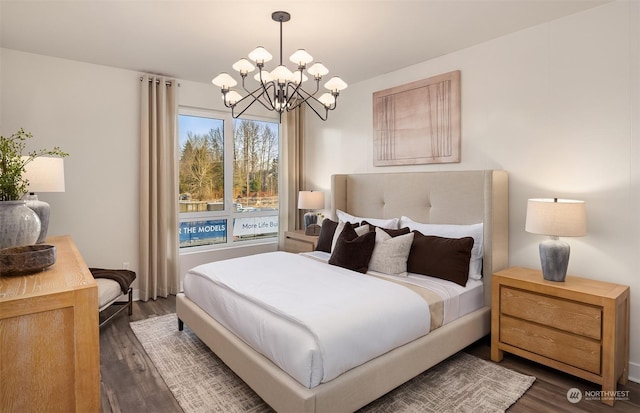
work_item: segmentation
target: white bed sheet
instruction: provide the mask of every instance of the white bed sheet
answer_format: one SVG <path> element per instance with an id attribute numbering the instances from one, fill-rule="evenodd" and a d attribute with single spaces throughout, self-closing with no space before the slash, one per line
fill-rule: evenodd
<path id="1" fill-rule="evenodd" d="M 419 274 L 409 273 L 407 277 L 403 277 L 393 276 L 373 271 L 368 273 L 381 277 L 408 282 L 423 287 L 427 288 L 435 293 L 442 298 L 444 310 L 443 325 L 453 321 L 481 308 L 484 306 L 484 284 L 482 280 L 469 279 L 465 287 L 453 282 L 434 277 Z M 314 251 L 301 254 L 325 263 L 330 259 L 330 253 L 319 251 Z"/>
<path id="2" fill-rule="evenodd" d="M 264 355 L 302 384 L 310 388 L 334 378 L 346 371 L 382 354 L 428 333 L 430 324 L 429 306 L 418 294 L 405 287 L 317 261 L 299 254 L 273 252 L 201 265 L 190 270 L 184 278 L 184 294 L 205 311 L 257 351 Z"/>

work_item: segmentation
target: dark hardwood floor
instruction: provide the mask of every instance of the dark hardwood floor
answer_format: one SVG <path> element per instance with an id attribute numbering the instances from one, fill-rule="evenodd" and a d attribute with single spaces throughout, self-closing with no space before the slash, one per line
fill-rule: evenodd
<path id="1" fill-rule="evenodd" d="M 150 412 L 157 413 L 182 411 L 172 394 L 148 357 L 129 326 L 128 322 L 175 312 L 175 296 L 146 303 L 134 302 L 133 316 L 128 317 L 124 312 L 100 330 L 101 376 L 101 391 L 102 413 L 130 412 L 135 413 Z M 507 411 L 513 413 L 592 412 L 602 413 L 623 412 L 640 412 L 640 384 L 630 382 L 625 386 L 618 386 L 619 390 L 629 390 L 629 401 L 617 401 L 614 409 L 597 401 L 582 401 L 576 404 L 569 403 L 566 396 L 568 390 L 574 387 L 583 391 L 599 390 L 598 386 L 588 382 L 512 355 L 506 354 L 500 365 L 537 378 L 532 387 Z M 483 339 L 468 347 L 465 351 L 485 360 L 490 360 L 489 339 Z"/>
<path id="2" fill-rule="evenodd" d="M 137 301 L 133 303 L 133 315 L 128 317 L 125 311 L 100 329 L 101 397 L 101 413 L 107 413 L 135 413 L 152 412 L 156 413 L 182 412 L 181 408 L 166 385 L 129 326 L 129 321 L 134 321 L 175 312 L 175 295 L 166 299 L 144 302 Z"/>

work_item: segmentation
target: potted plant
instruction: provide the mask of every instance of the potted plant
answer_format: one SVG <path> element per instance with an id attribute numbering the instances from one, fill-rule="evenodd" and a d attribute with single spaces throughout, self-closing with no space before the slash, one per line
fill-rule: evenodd
<path id="1" fill-rule="evenodd" d="M 46 155 L 64 157 L 69 156 L 58 147 L 33 151 L 23 156 L 23 152 L 26 145 L 26 140 L 33 137 L 31 133 L 26 132 L 22 129 L 8 137 L 0 136 L 0 248 L 34 244 L 37 239 L 40 231 L 40 221 L 37 215 L 27 207 L 25 201 L 21 199 L 27 192 L 29 181 L 23 177 L 25 166 L 38 157 Z"/>

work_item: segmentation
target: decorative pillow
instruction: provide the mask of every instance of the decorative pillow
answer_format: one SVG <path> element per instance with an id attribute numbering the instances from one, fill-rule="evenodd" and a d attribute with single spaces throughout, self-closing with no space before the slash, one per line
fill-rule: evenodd
<path id="1" fill-rule="evenodd" d="M 414 237 L 414 233 L 408 233 L 394 237 L 390 235 L 383 229 L 375 227 L 375 244 L 369 264 L 369 270 L 377 271 L 386 274 L 397 276 L 407 276 L 407 261 L 411 248 Z"/>
<path id="2" fill-rule="evenodd" d="M 316 251 L 321 251 L 325 252 L 330 253 L 332 245 L 335 232 L 338 225 L 338 223 L 327 218 L 322 221 L 321 228 L 316 247 Z"/>
<path id="3" fill-rule="evenodd" d="M 332 240 L 331 251 L 332 252 L 335 247 L 337 240 L 339 236 L 342 232 L 346 223 L 343 221 L 339 221 Z M 358 223 L 351 223 L 353 227 L 358 235 L 362 235 L 365 233 L 370 231 L 369 225 L 362 225 Z"/>
<path id="4" fill-rule="evenodd" d="M 470 257 L 474 242 L 473 237 L 466 237 L 457 239 L 453 238 L 446 238 L 435 236 L 424 235 L 419 232 L 414 230 L 414 235 L 413 242 L 407 262 L 407 270 L 412 273 L 427 275 L 451 281 L 465 287 L 468 280 Z"/>
<path id="5" fill-rule="evenodd" d="M 411 232 L 411 230 L 407 227 L 402 228 L 398 229 L 389 229 L 375 226 L 369 223 L 367 223 L 369 222 L 365 220 L 361 222 L 362 225 L 366 225 L 365 224 L 370 226 L 370 231 L 374 231 L 378 228 L 382 229 L 385 232 L 392 237 L 395 237 L 401 235 L 407 234 Z"/>
<path id="6" fill-rule="evenodd" d="M 336 210 L 336 214 L 340 222 L 341 221 L 355 223 L 360 223 L 366 220 L 370 224 L 384 228 L 393 229 L 397 229 L 399 220 L 398 218 L 387 219 L 367 218 L 357 217 L 340 210 Z"/>
<path id="7" fill-rule="evenodd" d="M 352 224 L 347 222 L 344 227 L 338 238 L 334 249 L 328 262 L 329 264 L 338 266 L 362 273 L 366 273 L 368 270 L 369 263 L 375 244 L 376 233 L 367 231 L 362 235 L 358 235 Z"/>
<path id="8" fill-rule="evenodd" d="M 466 225 L 430 224 L 416 222 L 405 216 L 400 217 L 400 224 L 402 227 L 407 226 L 412 230 L 416 230 L 420 232 L 424 235 L 431 235 L 449 238 L 462 238 L 468 236 L 474 238 L 474 243 L 471 255 L 469 267 L 469 278 L 478 280 L 482 278 L 483 242 L 483 223 Z"/>

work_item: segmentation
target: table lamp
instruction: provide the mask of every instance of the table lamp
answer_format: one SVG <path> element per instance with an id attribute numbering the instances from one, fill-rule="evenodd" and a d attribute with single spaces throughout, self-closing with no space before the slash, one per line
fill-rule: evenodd
<path id="1" fill-rule="evenodd" d="M 561 282 L 565 280 L 569 260 L 570 250 L 569 244 L 559 239 L 559 237 L 576 237 L 586 235 L 586 216 L 585 205 L 584 201 L 553 198 L 555 199 L 528 199 L 525 230 L 531 233 L 547 235 L 551 238 L 540 243 L 539 248 L 543 276 L 545 280 Z"/>
<path id="2" fill-rule="evenodd" d="M 298 204 L 298 209 L 303 210 L 310 210 L 304 214 L 304 227 L 305 231 L 311 224 L 317 224 L 317 215 L 311 210 L 315 210 L 324 208 L 324 192 L 320 191 L 299 191 Z"/>
<path id="3" fill-rule="evenodd" d="M 48 228 L 50 212 L 50 207 L 48 203 L 39 200 L 35 192 L 64 192 L 65 190 L 63 158 L 41 156 L 34 159 L 25 166 L 24 178 L 28 179 L 28 186 L 29 194 L 24 197 L 27 206 L 35 212 L 39 217 L 41 221 L 41 231 L 36 243 L 43 243 L 46 239 Z"/>

